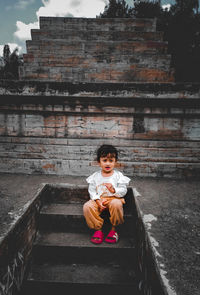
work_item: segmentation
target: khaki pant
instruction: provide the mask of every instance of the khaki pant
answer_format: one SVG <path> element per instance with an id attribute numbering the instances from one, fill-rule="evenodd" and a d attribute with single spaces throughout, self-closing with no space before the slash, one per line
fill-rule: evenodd
<path id="1" fill-rule="evenodd" d="M 99 230 L 102 228 L 104 220 L 100 215 L 102 212 L 100 211 L 96 201 L 93 200 L 89 200 L 84 204 L 83 209 L 83 213 L 87 223 L 88 227 L 92 229 Z M 106 201 L 106 206 L 109 211 L 110 215 L 110 221 L 113 226 L 116 226 L 123 223 L 124 222 L 123 213 L 123 205 L 125 202 L 124 198 L 110 197 L 102 197 L 104 198 L 102 199 Z"/>

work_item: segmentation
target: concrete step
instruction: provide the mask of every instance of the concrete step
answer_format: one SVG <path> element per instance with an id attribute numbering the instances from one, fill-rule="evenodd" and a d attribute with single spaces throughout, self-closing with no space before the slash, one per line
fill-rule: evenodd
<path id="1" fill-rule="evenodd" d="M 55 185 L 49 185 L 48 190 L 48 198 L 45 199 L 44 204 L 40 212 L 42 214 L 70 215 L 75 216 L 83 216 L 83 204 L 89 200 L 88 190 L 88 186 L 85 181 L 85 185 L 79 185 L 75 188 L 69 184 L 61 185 L 53 186 Z M 124 210 L 124 214 L 133 216 L 135 213 L 135 206 L 132 187 L 128 187 L 127 192 L 124 198 L 125 199 Z"/>
<path id="2" fill-rule="evenodd" d="M 30 159 L 30 154 L 29 149 L 31 145 L 33 150 L 32 157 L 35 159 L 53 159 L 72 160 L 76 161 L 81 160 L 86 160 L 89 162 L 95 157 L 93 153 L 94 147 L 90 145 L 86 146 L 67 146 L 65 144 L 61 144 L 57 143 L 53 144 L 47 143 L 45 147 L 45 151 L 41 150 L 41 146 L 36 142 L 34 142 L 34 138 L 27 146 L 20 143 L 16 143 L 4 142 L 4 138 L 1 138 L 0 151 L 0 156 L 2 160 L 2 158 L 23 159 Z M 200 161 L 199 150 L 197 143 L 193 142 L 193 147 L 184 147 L 184 141 L 182 144 L 181 148 L 175 145 L 171 147 L 167 146 L 155 147 L 144 147 L 142 144 L 146 142 L 141 140 L 141 146 L 133 146 L 129 148 L 125 147 L 123 151 L 121 151 L 120 162 L 125 164 L 127 162 L 132 162 L 136 161 L 139 163 L 140 161 L 153 162 L 172 162 L 177 163 L 177 161 L 184 163 L 190 162 L 191 163 Z M 94 165 L 98 163 L 93 162 Z"/>
<path id="3" fill-rule="evenodd" d="M 23 174 L 34 174 L 55 175 L 55 170 L 58 176 L 68 175 L 73 176 L 81 176 L 85 177 L 85 170 L 89 173 L 95 172 L 96 168 L 92 166 L 90 161 L 84 160 L 68 160 L 56 159 L 44 160 L 36 159 L 29 157 L 31 158 L 26 160 L 23 158 L 19 159 L 9 158 L 2 158 L 1 160 L 0 173 L 15 173 L 17 172 Z M 123 167 L 121 169 L 127 176 L 136 177 L 158 177 L 173 178 L 178 179 L 188 177 L 188 178 L 197 176 L 200 170 L 200 162 L 189 162 L 185 161 L 184 163 L 176 161 L 170 162 L 132 162 L 128 161 L 123 163 Z"/>
<path id="4" fill-rule="evenodd" d="M 82 207 L 81 205 L 73 204 L 48 204 L 50 205 L 45 205 L 42 209 L 40 213 L 39 220 L 39 229 L 42 230 L 47 230 L 72 232 L 88 232 L 89 230 L 84 219 L 82 211 Z"/>
<path id="5" fill-rule="evenodd" d="M 110 41 L 87 41 L 81 42 L 77 41 L 55 40 L 37 40 L 39 41 L 33 40 L 26 41 L 27 53 L 31 54 L 37 54 L 41 53 L 46 54 L 54 53 L 65 54 L 67 53 L 72 55 L 93 54 L 91 55 L 103 54 L 107 55 L 114 54 L 120 54 L 131 55 L 137 53 L 153 53 L 160 54 L 167 53 L 168 43 L 163 41 L 114 41 L 116 42 Z"/>
<path id="6" fill-rule="evenodd" d="M 78 18 L 72 17 L 74 18 L 60 17 L 40 17 L 40 29 L 46 29 L 51 27 L 58 31 L 62 29 L 85 30 L 91 30 L 98 31 L 96 30 L 113 31 L 134 31 L 132 30 L 139 31 L 156 31 L 156 19 L 150 19 L 128 18 Z"/>
<path id="7" fill-rule="evenodd" d="M 83 211 L 82 210 L 83 203 L 89 200 L 87 183 L 84 185 L 77 185 L 76 189 L 67 184 L 64 187 L 59 185 L 55 187 L 54 185 L 49 186 L 48 195 L 48 199 L 46 199 L 46 203 L 42 208 L 40 212 L 41 213 L 47 214 L 49 212 L 50 214 L 56 211 L 56 214 L 67 215 L 65 214 L 73 215 L 77 216 L 82 215 Z M 131 191 L 130 194 L 131 196 Z"/>
<path id="8" fill-rule="evenodd" d="M 45 54 L 43 58 L 40 54 L 40 57 L 29 57 L 30 55 L 25 58 L 25 65 L 30 62 L 32 68 L 38 68 L 42 67 L 43 68 L 47 66 L 54 67 L 73 67 L 73 69 L 87 69 L 89 65 L 90 65 L 97 70 L 101 70 L 101 68 L 108 69 L 114 69 L 118 70 L 119 68 L 125 71 L 128 69 L 134 68 L 135 70 L 146 69 L 157 69 L 165 71 L 170 71 L 171 58 L 168 56 L 160 56 L 153 55 L 152 58 L 144 55 L 139 58 L 128 56 L 120 56 L 112 58 L 107 57 L 103 56 L 91 56 L 87 58 L 83 56 L 82 57 L 68 56 L 58 57 L 56 56 L 46 57 Z"/>
<path id="9" fill-rule="evenodd" d="M 188 101 L 187 107 L 195 106 L 196 107 L 194 101 L 199 101 L 199 93 L 200 83 L 167 83 L 145 82 L 141 83 L 137 82 L 122 82 L 114 83 L 110 82 L 102 83 L 92 83 L 94 82 L 86 83 L 72 83 L 49 81 L 32 81 L 18 80 L 20 81 L 12 80 L 0 80 L 1 100 L 8 95 L 12 94 L 16 101 L 22 100 L 25 96 L 27 100 L 34 96 L 35 99 L 46 97 L 51 100 L 50 96 L 57 98 L 62 97 L 79 96 L 81 99 L 86 96 L 92 96 L 103 97 L 115 99 L 122 98 L 131 98 L 129 99 L 141 98 L 148 99 L 149 102 L 157 100 L 161 102 L 164 99 L 170 101 L 170 107 L 172 101 L 176 101 L 179 103 L 175 107 L 182 106 L 182 102 L 184 103 Z M 189 110 L 185 109 L 187 113 Z M 155 138 L 151 139 L 155 141 Z"/>
<path id="10" fill-rule="evenodd" d="M 82 210 L 82 204 L 49 204 L 44 206 L 41 210 L 39 218 L 39 229 L 48 231 L 50 230 L 62 232 L 80 232 L 89 233 L 90 231 L 85 221 Z M 124 218 L 125 220 L 124 224 L 119 226 L 119 233 L 124 235 L 128 235 L 134 236 L 134 230 L 135 222 L 134 217 L 130 214 L 125 214 Z M 110 227 L 109 218 L 105 212 L 102 216 L 105 218 L 104 227 L 106 231 Z"/>
<path id="11" fill-rule="evenodd" d="M 101 54 L 97 55 L 91 55 L 91 54 L 75 56 L 72 54 L 58 54 L 60 53 L 54 54 L 45 54 L 41 53 L 39 54 L 33 53 L 35 54 L 24 54 L 24 63 L 30 63 L 33 67 L 37 66 L 38 67 L 42 65 L 45 66 L 58 66 L 62 67 L 71 66 L 75 67 L 80 65 L 81 66 L 85 66 L 92 63 L 94 67 L 102 66 L 106 66 L 110 65 L 112 67 L 116 65 L 123 66 L 131 65 L 137 68 L 156 68 L 165 69 L 170 66 L 171 60 L 171 56 L 164 54 L 144 54 L 138 53 L 134 54 L 134 56 L 122 54 L 114 55 L 110 54 L 110 55 Z"/>
<path id="12" fill-rule="evenodd" d="M 155 32 L 135 31 L 95 31 L 90 29 L 86 31 L 82 30 L 78 30 L 60 29 L 59 31 L 51 27 L 45 30 L 37 29 L 32 29 L 31 34 L 32 40 L 49 40 L 53 39 L 54 40 L 63 39 L 73 41 L 95 41 L 93 40 L 102 41 L 142 41 L 147 40 L 162 41 L 163 37 L 163 32 L 158 32 L 160 31 Z"/>
<path id="13" fill-rule="evenodd" d="M 100 293 L 108 294 L 112 293 L 117 294 L 122 294 L 123 291 L 127 294 L 138 294 L 138 284 L 135 269 L 125 266 L 115 264 L 111 265 L 101 265 L 79 264 L 49 264 L 43 264 L 33 265 L 24 289 L 24 294 L 57 294 L 72 294 L 76 291 L 86 292 L 90 294 L 102 294 Z"/>
<path id="14" fill-rule="evenodd" d="M 127 69 L 122 69 L 119 64 L 118 69 L 109 67 L 106 70 L 103 66 L 98 68 L 88 67 L 83 68 L 79 67 L 54 67 L 51 66 L 47 67 L 30 67 L 27 63 L 21 70 L 21 78 L 35 81 L 34 80 L 40 79 L 40 81 L 59 82 L 64 82 L 62 81 L 77 83 L 89 83 L 93 82 L 94 83 L 107 82 L 111 83 L 126 82 L 142 82 L 146 81 L 151 82 L 160 82 L 158 83 L 167 82 L 173 82 L 174 80 L 173 73 L 166 70 L 158 69 L 150 69 L 146 68 L 136 69 L 133 67 L 127 65 Z"/>
<path id="15" fill-rule="evenodd" d="M 97 246 L 90 242 L 93 231 L 91 233 L 59 232 L 48 232 L 40 231 L 37 236 L 36 240 L 34 244 L 33 252 L 33 256 L 34 262 L 39 263 L 51 262 L 52 263 L 74 263 L 78 264 L 82 263 L 99 264 L 112 264 L 117 263 L 121 265 L 127 265 L 127 266 L 136 264 L 136 254 L 135 243 L 136 245 L 135 237 L 125 236 L 120 236 L 118 243 L 112 245 L 105 242 L 99 245 L 97 251 Z M 104 232 L 104 236 L 105 238 L 108 232 Z"/>
<path id="16" fill-rule="evenodd" d="M 30 138 L 13 136 L 5 137 L 7 136 L 1 136 L 1 144 L 0 151 L 6 150 L 8 151 L 14 150 L 14 145 L 16 145 L 16 151 L 25 151 L 34 145 L 34 149 L 33 153 L 41 152 L 41 145 L 45 144 L 52 149 L 56 149 L 60 147 L 66 147 L 68 153 L 70 154 L 74 151 L 78 158 L 77 160 L 81 160 L 83 156 L 83 158 L 88 160 L 95 159 L 95 154 L 94 147 L 98 146 L 102 143 L 102 139 L 74 138 L 40 138 L 34 137 Z M 181 149 L 185 149 L 188 156 L 194 151 L 194 157 L 198 156 L 199 141 L 193 141 L 167 140 L 139 140 L 135 139 L 131 141 L 124 139 L 104 139 L 105 144 L 109 144 L 114 143 L 119 151 L 120 155 L 120 163 L 121 161 L 121 156 L 124 160 L 124 157 L 130 159 L 134 160 L 134 152 L 138 154 L 140 149 L 144 148 L 147 155 L 151 149 L 155 151 L 161 149 L 163 154 L 163 148 L 169 149 L 172 153 L 172 149 L 173 150 L 178 153 Z M 59 97 L 55 96 L 54 98 L 56 102 Z M 40 102 L 45 97 L 40 97 Z M 84 154 L 87 149 L 88 155 Z M 65 155 L 63 149 L 61 154 Z M 199 107 L 200 100 L 196 107 Z M 126 97 L 123 101 L 127 102 Z M 64 158 L 68 159 L 67 154 Z M 23 147 L 19 145 L 28 145 Z M 35 101 L 36 97 L 33 98 Z M 143 104 L 145 102 L 142 100 Z M 6 144 L 8 148 L 6 149 Z"/>
<path id="17" fill-rule="evenodd" d="M 37 74 L 42 78 L 44 74 L 50 78 L 59 79 L 62 77 L 68 80 L 78 80 L 82 79 L 85 81 L 89 80 L 93 81 L 103 79 L 106 81 L 108 80 L 113 81 L 129 81 L 133 80 L 142 81 L 145 79 L 159 81 L 167 78 L 168 80 L 172 79 L 170 72 L 170 65 L 161 65 L 155 63 L 155 65 L 150 65 L 146 67 L 144 65 L 134 64 L 114 63 L 116 64 L 101 63 L 97 64 L 95 63 L 91 63 L 91 67 L 89 70 L 87 62 L 83 63 L 78 66 L 72 66 L 68 64 L 58 64 L 55 62 L 51 63 L 40 62 L 42 63 L 32 63 L 31 70 L 28 64 L 24 64 L 24 72 L 28 73 Z"/>

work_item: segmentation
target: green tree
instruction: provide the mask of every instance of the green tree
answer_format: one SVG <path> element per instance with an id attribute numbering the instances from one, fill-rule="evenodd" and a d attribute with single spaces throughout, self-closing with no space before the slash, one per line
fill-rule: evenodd
<path id="1" fill-rule="evenodd" d="M 199 1 L 197 0 L 176 0 L 176 2 L 175 4 L 171 6 L 171 12 L 175 15 L 179 14 L 184 15 L 193 15 L 195 10 L 197 14 L 198 13 L 199 5 Z"/>
<path id="2" fill-rule="evenodd" d="M 9 63 L 10 54 L 11 54 L 9 45 L 4 45 L 3 54 L 4 63 L 6 64 Z"/>
<path id="3" fill-rule="evenodd" d="M 157 18 L 161 16 L 162 12 L 162 8 L 159 0 L 152 1 L 148 0 L 133 0 L 134 5 L 133 12 L 134 16 L 138 18 L 153 18 L 157 17 Z"/>
<path id="4" fill-rule="evenodd" d="M 101 13 L 99 17 L 102 18 L 123 18 L 132 17 L 133 12 L 132 14 L 133 9 L 129 7 L 125 0 L 109 0 L 109 1 L 108 5 L 106 5 L 103 13 Z"/>
<path id="5" fill-rule="evenodd" d="M 175 69 L 175 77 L 177 81 L 184 82 L 190 81 L 191 82 L 200 82 L 200 15 L 196 12 L 198 12 L 198 1 L 194 0 L 176 0 L 176 2 L 171 8 L 167 18 L 165 19 L 167 20 L 164 31 L 165 33 L 165 38 L 168 42 L 169 53 L 172 55 L 172 64 Z"/>
<path id="6" fill-rule="evenodd" d="M 22 65 L 22 61 L 18 53 L 18 48 L 15 48 L 13 52 L 11 53 L 9 45 L 4 45 L 3 54 L 4 64 L 5 64 L 3 68 L 1 70 L 0 77 L 4 79 L 18 79 L 19 77 L 19 75 L 18 70 L 20 65 Z"/>

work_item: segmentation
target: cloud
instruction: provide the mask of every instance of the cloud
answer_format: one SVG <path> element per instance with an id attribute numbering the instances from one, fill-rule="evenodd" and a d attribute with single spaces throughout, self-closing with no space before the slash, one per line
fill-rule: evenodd
<path id="1" fill-rule="evenodd" d="M 30 33 L 31 29 L 35 29 L 39 28 L 39 16 L 51 16 L 66 17 L 64 16 L 73 17 L 95 17 L 100 14 L 104 10 L 107 0 L 42 0 L 43 6 L 39 8 L 36 14 L 38 21 L 33 23 L 26 24 L 18 20 L 16 23 L 17 30 L 14 32 L 14 36 L 20 40 L 27 40 L 32 38 Z M 19 0 L 18 4 L 25 5 L 28 1 L 23 0 Z M 29 1 L 35 1 L 31 0 Z"/>
<path id="2" fill-rule="evenodd" d="M 13 50 L 17 47 L 19 51 L 19 53 L 22 49 L 22 47 L 15 43 L 6 43 L 9 45 L 11 53 L 12 53 Z M 3 56 L 3 51 L 4 45 L 0 45 L 0 56 Z"/>
<path id="3" fill-rule="evenodd" d="M 134 5 L 133 0 L 126 0 L 126 3 L 129 5 L 127 6 L 133 7 Z"/>
<path id="4" fill-rule="evenodd" d="M 74 6 L 75 7 L 81 4 L 81 0 L 73 0 L 75 1 L 71 1 L 71 6 L 73 7 Z"/>
<path id="5" fill-rule="evenodd" d="M 16 22 L 17 30 L 14 34 L 14 36 L 21 40 L 26 40 L 31 39 L 31 33 L 30 35 L 31 29 L 38 29 L 39 27 L 39 23 L 37 22 L 26 24 L 20 21 L 18 21 Z"/>
<path id="6" fill-rule="evenodd" d="M 25 9 L 27 9 L 25 8 L 35 2 L 35 0 L 18 0 L 18 1 L 15 6 L 17 9 L 23 9 L 21 10 Z"/>
<path id="7" fill-rule="evenodd" d="M 162 7 L 164 10 L 168 10 L 169 12 L 171 5 L 172 4 L 165 4 L 167 5 L 162 5 Z"/>
<path id="8" fill-rule="evenodd" d="M 10 10 L 14 8 L 15 9 L 20 10 L 24 10 L 30 5 L 36 1 L 34 0 L 18 0 L 16 4 L 13 6 L 6 6 L 5 10 L 6 8 L 6 10 Z"/>
<path id="9" fill-rule="evenodd" d="M 40 7 L 36 14 L 38 16 L 36 17 L 43 16 L 57 16 L 62 17 L 66 16 L 71 15 L 75 17 L 95 17 L 101 13 L 104 9 L 105 5 L 105 0 L 42 0 L 42 2 L 44 6 Z"/>

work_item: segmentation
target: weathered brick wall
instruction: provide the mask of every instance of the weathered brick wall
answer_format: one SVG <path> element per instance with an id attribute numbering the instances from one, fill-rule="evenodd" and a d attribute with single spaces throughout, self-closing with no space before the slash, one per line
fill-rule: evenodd
<path id="1" fill-rule="evenodd" d="M 200 167 L 200 112 L 199 85 L 155 84 L 137 84 L 117 85 L 105 84 L 98 85 L 88 84 L 42 83 L 31 82 L 9 83 L 9 88 L 4 81 L 0 88 L 1 97 L 0 104 L 0 172 L 70 175 L 87 175 L 96 169 L 95 156 L 96 148 L 103 143 L 112 143 L 120 150 L 120 168 L 128 175 L 147 176 L 182 177 L 198 176 Z"/>
<path id="2" fill-rule="evenodd" d="M 18 216 L 18 219 L 10 229 L 6 235 L 0 238 L 0 294 L 2 295 L 17 294 L 21 286 L 28 267 L 30 257 L 36 233 L 38 229 L 38 216 L 41 206 L 43 199 L 46 195 L 47 188 L 45 186 L 32 201 L 28 206 L 28 207 L 21 211 L 21 216 Z"/>
<path id="3" fill-rule="evenodd" d="M 173 72 L 170 66 L 171 56 L 167 54 L 167 43 L 163 41 L 163 36 L 162 32 L 156 32 L 156 22 L 152 19 L 98 19 L 76 18 L 46 17 L 40 17 L 40 30 L 32 30 L 32 40 L 27 41 L 27 54 L 24 55 L 24 65 L 20 70 L 20 78 L 25 79 L 53 81 L 84 82 L 123 82 L 140 81 L 150 82 L 154 81 L 158 82 L 167 82 L 174 81 Z"/>

